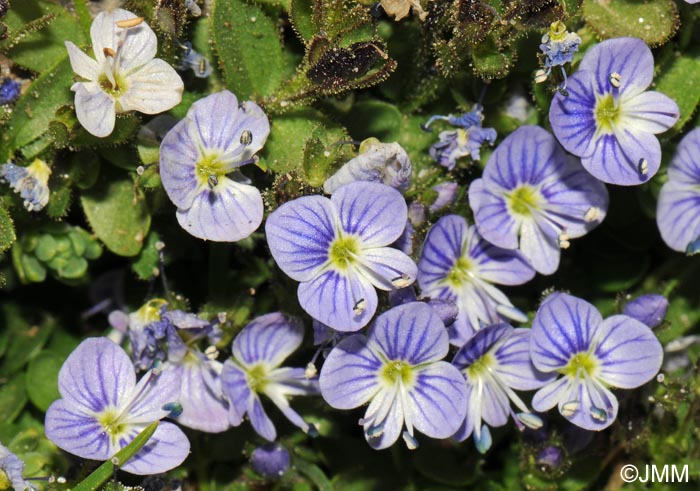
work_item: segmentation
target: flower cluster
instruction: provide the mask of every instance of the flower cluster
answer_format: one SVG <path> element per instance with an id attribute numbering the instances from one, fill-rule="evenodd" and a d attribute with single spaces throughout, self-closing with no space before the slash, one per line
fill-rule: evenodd
<path id="1" fill-rule="evenodd" d="M 544 82 L 551 73 L 553 67 L 560 66 L 562 75 L 564 79 L 560 88 L 563 92 L 566 88 L 567 78 L 563 65 L 571 62 L 582 41 L 578 34 L 568 32 L 566 26 L 560 21 L 556 21 L 551 24 L 550 29 L 541 39 L 540 49 L 544 55 L 544 69 L 538 70 L 535 79 L 536 83 Z"/>

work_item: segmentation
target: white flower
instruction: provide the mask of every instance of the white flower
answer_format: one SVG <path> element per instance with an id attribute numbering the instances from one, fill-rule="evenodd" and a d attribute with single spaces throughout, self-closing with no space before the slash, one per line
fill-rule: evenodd
<path id="1" fill-rule="evenodd" d="M 108 12 L 101 12 L 93 22 L 90 31 L 95 59 L 89 57 L 70 41 L 65 41 L 73 71 L 88 81 L 75 83 L 70 89 L 76 93 L 75 106 L 78 120 L 87 131 L 98 137 L 106 137 L 113 131 L 116 114 L 135 110 L 148 114 L 156 114 L 169 110 L 181 101 L 183 89 L 182 79 L 170 65 L 161 59 L 154 59 L 157 48 L 157 39 L 150 27 L 134 14 L 121 8 Z"/>

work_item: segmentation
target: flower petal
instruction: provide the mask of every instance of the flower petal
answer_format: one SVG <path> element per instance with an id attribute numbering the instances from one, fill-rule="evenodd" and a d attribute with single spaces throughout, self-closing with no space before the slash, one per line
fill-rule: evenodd
<path id="1" fill-rule="evenodd" d="M 700 184 L 700 158 L 697 157 L 700 155 L 700 128 L 696 128 L 687 133 L 683 138 L 677 148 L 676 152 L 671 161 L 668 171 L 669 180 L 674 182 L 695 185 Z"/>
<path id="2" fill-rule="evenodd" d="M 112 448 L 109 438 L 102 426 L 95 417 L 86 413 L 83 407 L 75 405 L 65 399 L 59 399 L 51 404 L 47 411 L 45 421 L 45 428 L 46 436 L 59 447 L 71 453 L 83 458 L 99 460 L 108 460 L 118 449 Z"/>
<path id="3" fill-rule="evenodd" d="M 190 448 L 189 440 L 180 428 L 170 422 L 161 422 L 153 435 L 146 445 L 120 468 L 127 472 L 138 475 L 150 475 L 162 473 L 179 466 L 189 454 Z"/>
<path id="4" fill-rule="evenodd" d="M 220 378 L 216 371 L 215 365 L 219 365 L 219 371 L 221 363 L 207 359 L 200 354 L 195 354 L 195 360 L 190 359 L 174 368 L 181 385 L 179 401 L 183 409 L 182 414 L 176 418 L 179 423 L 190 428 L 212 433 L 222 432 L 229 428 L 228 414 L 229 408 L 223 397 Z"/>
<path id="5" fill-rule="evenodd" d="M 341 187 L 333 193 L 331 200 L 339 213 L 341 227 L 346 233 L 357 235 L 361 238 L 364 246 L 386 246 L 397 240 L 403 232 L 407 218 L 407 206 L 403 197 L 397 190 L 386 185 L 372 182 L 354 182 Z"/>
<path id="6" fill-rule="evenodd" d="M 499 247 L 509 249 L 518 249 L 518 230 L 519 224 L 510 212 L 505 201 L 504 197 L 487 188 L 485 181 L 481 178 L 472 182 L 469 188 L 468 195 L 470 207 L 474 213 L 475 223 L 480 235 L 493 244 Z"/>
<path id="7" fill-rule="evenodd" d="M 269 441 L 274 441 L 277 436 L 276 429 L 273 423 L 265 411 L 257 394 L 253 394 L 250 400 L 250 405 L 247 412 L 254 430 L 261 436 Z"/>
<path id="8" fill-rule="evenodd" d="M 368 338 L 372 341 L 378 343 L 386 357 L 390 360 L 403 360 L 412 365 L 417 365 L 441 360 L 446 356 L 449 348 L 448 336 L 444 324 L 431 307 L 423 302 L 411 302 L 393 308 L 378 316 L 368 333 Z"/>
<path id="9" fill-rule="evenodd" d="M 545 374 L 535 369 L 530 356 L 530 343 L 531 329 L 519 328 L 513 330 L 494 352 L 494 356 L 498 364 L 494 371 L 497 375 L 507 386 L 517 390 L 533 390 L 538 389 L 552 381 L 558 375 L 554 373 Z"/>
<path id="10" fill-rule="evenodd" d="M 224 362 L 221 375 L 222 392 L 229 402 L 229 408 L 228 415 L 231 426 L 236 426 L 240 425 L 251 404 L 250 399 L 254 396 L 248 384 L 245 372 L 238 367 L 233 361 L 229 359 Z"/>
<path id="11" fill-rule="evenodd" d="M 654 68 L 654 60 L 650 49 L 641 39 L 628 37 L 621 37 L 604 41 L 595 45 L 587 51 L 579 66 L 579 70 L 589 70 L 595 74 L 595 90 L 600 94 L 611 92 L 613 87 L 610 81 L 610 75 L 616 73 L 620 75 L 620 86 L 619 90 L 621 94 L 639 93 L 651 85 Z"/>
<path id="12" fill-rule="evenodd" d="M 561 251 L 556 237 L 551 234 L 547 234 L 543 229 L 550 230 L 548 225 L 541 226 L 537 221 L 530 219 L 528 220 L 523 220 L 520 231 L 520 249 L 522 253 L 529 261 L 535 270 L 540 273 L 546 275 L 553 274 L 558 268 L 560 260 Z"/>
<path id="13" fill-rule="evenodd" d="M 609 427 L 616 418 L 618 411 L 618 402 L 614 394 L 600 383 L 587 379 L 573 384 L 568 395 L 564 394 L 558 404 L 560 413 L 572 423 L 582 428 L 592 431 L 599 431 Z"/>
<path id="14" fill-rule="evenodd" d="M 178 209 L 177 214 L 178 223 L 188 232 L 196 237 L 206 240 L 225 242 L 233 242 L 241 240 L 251 235 L 261 225 L 264 208 L 262 198 L 258 189 L 253 186 L 240 183 L 226 177 L 219 179 L 218 185 L 212 190 L 204 188 L 196 195 L 190 207 L 186 210 Z"/>
<path id="15" fill-rule="evenodd" d="M 589 151 L 590 142 L 594 139 L 597 129 L 594 113 L 594 109 L 597 103 L 594 88 L 596 82 L 594 73 L 580 69 L 568 78 L 567 85 L 568 97 L 556 92 L 550 106 L 549 118 L 554 134 L 561 145 L 568 151 L 580 157 L 586 155 Z"/>
<path id="16" fill-rule="evenodd" d="M 128 75 L 128 90 L 119 98 L 120 112 L 136 110 L 145 114 L 156 114 L 167 111 L 181 102 L 184 85 L 182 80 L 175 70 L 166 62 L 160 59 L 152 59 L 147 64 L 136 69 Z"/>
<path id="17" fill-rule="evenodd" d="M 476 227 L 470 226 L 468 235 L 467 244 L 469 258 L 477 264 L 477 276 L 486 282 L 504 285 L 521 285 L 531 280 L 535 275 L 535 271 L 521 252 L 502 248 L 493 245 L 480 236 Z"/>
<path id="18" fill-rule="evenodd" d="M 242 329 L 235 339 L 232 346 L 232 352 L 237 361 L 247 366 L 251 366 L 257 363 L 264 362 L 273 367 L 277 367 L 302 344 L 304 332 L 303 326 L 297 319 L 289 317 L 279 312 L 274 312 L 256 318 Z"/>
<path id="19" fill-rule="evenodd" d="M 621 125 L 629 128 L 634 131 L 640 131 L 655 134 L 664 132 L 673 126 L 679 118 L 679 109 L 675 101 L 660 92 L 651 91 L 647 91 L 642 93 L 621 102 L 622 115 L 623 121 Z"/>
<path id="20" fill-rule="evenodd" d="M 98 137 L 105 137 L 112 133 L 116 119 L 115 102 L 113 98 L 104 92 L 102 90 L 97 83 L 92 82 L 82 83 L 75 83 L 71 88 L 76 94 L 75 99 L 75 103 L 76 115 L 81 125 L 91 134 Z"/>
<path id="21" fill-rule="evenodd" d="M 177 123 L 164 137 L 160 147 L 160 174 L 163 185 L 170 199 L 178 208 L 189 209 L 200 186 L 195 170 L 197 161 L 202 158 L 192 121 L 186 118 Z"/>
<path id="22" fill-rule="evenodd" d="M 366 412 L 364 425 L 365 437 L 370 446 L 378 450 L 387 448 L 395 443 L 401 433 L 404 421 L 404 408 L 402 407 L 400 397 L 398 397 L 395 389 L 382 389 L 371 401 Z M 375 429 L 373 425 L 381 422 L 381 433 L 377 435 L 371 431 Z M 366 416 L 372 414 L 380 414 L 383 416 L 377 421 Z"/>
<path id="23" fill-rule="evenodd" d="M 537 391 L 534 395 L 532 401 L 532 406 L 534 410 L 541 412 L 545 412 L 559 404 L 560 400 L 566 398 L 566 394 L 570 391 L 571 380 L 567 377 L 562 377 L 549 383 Z"/>
<path id="24" fill-rule="evenodd" d="M 329 199 L 319 196 L 307 196 L 283 204 L 268 217 L 265 227 L 268 245 L 271 253 L 278 265 L 288 276 L 297 281 L 309 281 L 316 277 L 318 269 L 328 260 L 328 254 L 330 246 L 336 235 L 337 213 Z"/>
<path id="25" fill-rule="evenodd" d="M 377 355 L 368 346 L 368 341 L 366 337 L 358 334 L 347 337 L 335 346 L 326 359 L 321 370 L 319 382 L 322 396 L 328 404 L 337 409 L 351 409 L 365 404 L 376 394 L 379 389 L 378 375 L 383 363 Z"/>
<path id="26" fill-rule="evenodd" d="M 97 81 L 99 69 L 97 62 L 86 54 L 71 41 L 64 41 L 69 55 L 71 65 L 74 72 L 81 77 L 91 81 Z"/>
<path id="27" fill-rule="evenodd" d="M 158 373 L 152 370 L 148 371 L 139 381 L 129 394 L 120 401 L 119 409 L 128 408 L 128 422 L 148 424 L 154 421 L 159 420 L 167 416 L 169 411 L 162 409 L 167 403 L 180 402 L 180 380 L 175 372 L 166 368 Z"/>
<path id="28" fill-rule="evenodd" d="M 144 22 L 134 27 L 128 28 L 122 43 L 121 38 L 125 29 L 117 26 L 115 22 L 137 18 L 135 14 L 123 9 L 115 9 L 108 12 L 104 11 L 99 13 L 91 25 L 90 33 L 96 61 L 100 64 L 105 60 L 104 48 L 108 48 L 119 53 L 119 61 L 121 69 L 126 72 L 143 65 L 155 57 L 157 49 L 157 39 L 151 28 Z"/>
<path id="29" fill-rule="evenodd" d="M 658 198 L 656 220 L 663 240 L 670 248 L 683 253 L 690 242 L 700 237 L 700 191 L 697 185 L 692 185 L 670 181 L 663 185 Z"/>
<path id="30" fill-rule="evenodd" d="M 604 320 L 597 334 L 600 338 L 594 354 L 602 363 L 598 373 L 599 378 L 610 386 L 622 388 L 636 388 L 652 379 L 659 372 L 663 359 L 663 349 L 659 341 L 649 327 L 634 319 L 625 315 L 615 315 Z"/>
<path id="31" fill-rule="evenodd" d="M 413 283 L 417 275 L 417 266 L 409 256 L 399 250 L 387 247 L 375 247 L 362 250 L 360 254 L 363 267 L 360 271 L 376 288 L 383 290 L 392 290 L 397 288 L 398 286 L 405 287 Z"/>

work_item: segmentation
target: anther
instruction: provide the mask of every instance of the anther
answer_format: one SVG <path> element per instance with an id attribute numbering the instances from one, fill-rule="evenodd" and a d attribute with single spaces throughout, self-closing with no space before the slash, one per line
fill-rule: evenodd
<path id="1" fill-rule="evenodd" d="M 219 355 L 219 351 L 218 350 L 215 346 L 211 345 L 205 349 L 204 353 L 206 357 L 210 360 L 215 360 L 217 359 Z"/>
<path id="2" fill-rule="evenodd" d="M 607 412 L 604 410 L 595 406 L 591 406 L 590 410 L 592 418 L 598 421 L 602 422 L 606 422 L 608 418 Z"/>
<path id="3" fill-rule="evenodd" d="M 103 48 L 103 53 L 105 57 L 114 57 L 116 56 L 116 52 L 112 48 L 106 47 Z"/>
<path id="4" fill-rule="evenodd" d="M 413 283 L 413 279 L 411 277 L 404 273 L 401 274 L 403 275 L 393 278 L 391 281 L 392 285 L 396 288 L 403 288 L 408 286 L 412 284 Z"/>
<path id="5" fill-rule="evenodd" d="M 218 185 L 218 179 L 216 175 L 213 174 L 209 175 L 209 176 L 207 181 L 210 188 L 212 189 Z"/>
<path id="6" fill-rule="evenodd" d="M 353 307 L 353 312 L 355 315 L 359 315 L 363 313 L 366 307 L 366 301 L 363 297 L 362 299 L 358 300 Z"/>
<path id="7" fill-rule="evenodd" d="M 640 174 L 645 175 L 649 174 L 648 173 L 648 163 L 646 159 L 643 158 L 639 160 L 638 166 Z"/>
<path id="8" fill-rule="evenodd" d="M 612 86 L 616 88 L 619 88 L 621 84 L 621 76 L 618 72 L 613 72 L 609 77 L 609 81 Z"/>
<path id="9" fill-rule="evenodd" d="M 240 139 L 240 144 L 246 146 L 251 144 L 253 139 L 252 131 L 248 130 L 244 130 L 241 134 Z"/>
<path id="10" fill-rule="evenodd" d="M 134 27 L 139 25 L 144 21 L 144 17 L 135 17 L 133 18 L 121 20 L 116 22 L 117 27 L 124 28 L 129 28 Z"/>
<path id="11" fill-rule="evenodd" d="M 547 80 L 547 75 L 545 71 L 546 70 L 540 69 L 535 73 L 535 77 L 534 80 L 536 84 L 542 83 Z"/>
<path id="12" fill-rule="evenodd" d="M 563 232 L 558 236 L 558 243 L 561 249 L 567 249 L 571 246 L 569 241 L 571 237 L 567 234 Z"/>
<path id="13" fill-rule="evenodd" d="M 585 212 L 584 216 L 584 220 L 587 222 L 592 222 L 597 221 L 600 219 L 602 212 L 600 208 L 593 206 L 595 207 L 591 207 Z"/>
<path id="14" fill-rule="evenodd" d="M 578 401 L 570 401 L 563 404 L 560 410 L 561 414 L 565 417 L 572 417 L 579 409 L 580 405 Z"/>

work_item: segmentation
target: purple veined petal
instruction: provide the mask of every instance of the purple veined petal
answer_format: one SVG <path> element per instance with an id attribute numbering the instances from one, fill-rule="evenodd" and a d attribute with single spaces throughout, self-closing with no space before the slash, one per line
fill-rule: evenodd
<path id="1" fill-rule="evenodd" d="M 657 224 L 664 242 L 672 249 L 684 253 L 689 243 L 700 237 L 700 191 L 697 186 L 670 181 L 663 185 L 659 194 L 656 217 Z"/>
<path id="2" fill-rule="evenodd" d="M 369 445 L 378 450 L 387 448 L 395 443 L 401 433 L 404 422 L 404 409 L 401 404 L 401 399 L 398 395 L 396 386 L 389 388 L 383 388 L 372 400 L 369 405 L 365 414 L 364 425 L 365 438 Z M 381 425 L 381 430 L 377 430 L 377 425 Z M 370 415 L 376 415 L 376 417 L 370 417 Z M 376 431 L 380 431 L 379 435 Z"/>
<path id="3" fill-rule="evenodd" d="M 189 455 L 190 445 L 187 437 L 180 428 L 170 422 L 161 422 L 150 440 L 141 450 L 123 465 L 121 469 L 127 472 L 138 475 L 150 475 L 162 473 L 179 466 Z"/>
<path id="4" fill-rule="evenodd" d="M 486 181 L 482 178 L 471 182 L 468 193 L 469 203 L 475 218 L 475 224 L 481 236 L 496 246 L 507 249 L 518 249 L 518 233 L 519 223 L 511 214 L 503 197 L 487 188 Z"/>
<path id="5" fill-rule="evenodd" d="M 660 370 L 663 359 L 663 349 L 659 341 L 649 327 L 634 319 L 625 315 L 615 315 L 604 320 L 597 332 L 597 346 L 594 353 L 601 363 L 597 376 L 604 382 L 610 386 L 629 389 L 638 387 L 652 379 Z"/>
<path id="6" fill-rule="evenodd" d="M 640 38 L 622 37 L 607 40 L 597 44 L 587 51 L 579 66 L 579 70 L 587 70 L 595 73 L 595 90 L 600 94 L 612 92 L 613 87 L 610 81 L 610 75 L 616 73 L 620 75 L 620 85 L 619 92 L 624 95 L 641 92 L 649 86 L 653 80 L 654 60 L 650 49 Z"/>
<path id="7" fill-rule="evenodd" d="M 234 427 L 240 425 L 251 404 L 250 401 L 254 395 L 249 386 L 245 372 L 238 367 L 232 360 L 225 360 L 221 373 L 221 381 L 222 391 L 229 403 L 229 409 L 228 413 L 229 423 Z"/>
<path id="8" fill-rule="evenodd" d="M 110 406 L 117 407 L 131 392 L 136 385 L 135 372 L 131 361 L 125 351 L 108 338 L 87 338 L 71 353 L 59 371 L 58 380 L 58 386 L 60 394 L 69 406 L 87 415 L 97 413 Z"/>
<path id="9" fill-rule="evenodd" d="M 503 389 L 497 385 L 485 380 L 478 382 L 482 384 L 482 390 L 480 399 L 481 409 L 481 417 L 484 422 L 490 426 L 495 427 L 504 426 L 508 421 L 511 411 L 510 406 L 510 402 L 507 395 Z"/>
<path id="10" fill-rule="evenodd" d="M 432 438 L 448 438 L 457 432 L 466 416 L 467 406 L 467 389 L 464 378 L 457 368 L 446 362 L 435 362 L 417 370 L 417 377 L 414 385 L 408 389 L 408 394 L 406 412 L 411 414 L 410 419 L 415 428 L 420 432 Z"/>
<path id="11" fill-rule="evenodd" d="M 383 365 L 382 361 L 374 351 L 369 347 L 367 338 L 363 335 L 358 334 L 347 337 L 335 346 L 326 359 L 321 370 L 319 381 L 322 396 L 328 404 L 337 409 L 351 409 L 367 403 L 380 389 L 378 375 Z"/>
<path id="12" fill-rule="evenodd" d="M 593 305 L 579 298 L 564 293 L 555 293 L 545 299 L 536 314 L 532 326 L 530 351 L 533 363 L 537 369 L 543 372 L 549 372 L 560 369 L 566 366 L 573 355 L 582 352 L 587 352 L 603 321 L 601 315 Z"/>
<path id="13" fill-rule="evenodd" d="M 337 212 L 331 203 L 329 199 L 319 196 L 306 196 L 283 204 L 268 217 L 265 227 L 268 245 L 273 257 L 282 271 L 296 281 L 309 281 L 318 276 L 318 270 L 327 262 L 330 245 L 336 237 L 337 221 Z"/>
<path id="14" fill-rule="evenodd" d="M 79 457 L 98 460 L 106 460 L 114 454 L 118 449 L 112 448 L 110 440 L 102 426 L 94 416 L 86 413 L 83 407 L 73 405 L 64 398 L 53 402 L 47 411 L 45 421 L 45 431 L 48 438 L 59 447 Z"/>
<path id="15" fill-rule="evenodd" d="M 196 162 L 201 158 L 199 146 L 193 127 L 194 123 L 187 118 L 177 123 L 164 137 L 160 147 L 160 175 L 163 186 L 172 202 L 179 208 L 188 209 L 202 186 L 196 174 Z"/>
<path id="16" fill-rule="evenodd" d="M 600 431 L 610 426 L 617 416 L 618 410 L 618 401 L 612 392 L 597 381 L 587 378 L 573 384 L 568 394 L 560 398 L 558 406 L 560 413 L 572 423 L 582 428 L 592 431 Z"/>
<path id="17" fill-rule="evenodd" d="M 261 436 L 269 441 L 274 441 L 277 436 L 276 428 L 263 407 L 260 399 L 257 394 L 253 394 L 249 401 L 250 404 L 247 413 L 254 430 Z"/>
<path id="18" fill-rule="evenodd" d="M 474 225 L 469 228 L 468 242 L 467 246 L 470 259 L 478 264 L 478 276 L 487 282 L 504 285 L 519 285 L 529 282 L 535 275 L 535 271 L 521 252 L 502 248 L 493 245 L 481 237 Z"/>
<path id="19" fill-rule="evenodd" d="M 556 92 L 550 106 L 549 117 L 553 132 L 560 144 L 568 151 L 578 156 L 583 156 L 589 153 L 590 144 L 594 139 L 597 129 L 594 114 L 594 110 L 597 102 L 594 90 L 595 80 L 595 73 L 580 69 L 568 78 L 567 85 L 568 97 Z"/>
<path id="20" fill-rule="evenodd" d="M 513 330 L 494 352 L 498 364 L 494 371 L 507 386 L 517 390 L 533 390 L 538 389 L 551 382 L 557 376 L 556 372 L 544 373 L 537 370 L 532 363 L 530 355 L 530 341 L 531 329 L 519 328 Z"/>
<path id="21" fill-rule="evenodd" d="M 222 432 L 229 428 L 228 414 L 229 408 L 223 397 L 220 378 L 216 372 L 215 365 L 222 365 L 218 362 L 209 360 L 196 353 L 195 358 L 173 368 L 181 384 L 179 401 L 183 410 L 180 416 L 176 418 L 179 423 L 190 428 L 212 433 Z"/>
<path id="22" fill-rule="evenodd" d="M 276 386 L 276 390 L 285 396 L 312 395 L 320 395 L 320 390 L 318 380 L 307 378 L 306 369 L 304 368 L 283 367 L 272 370 L 268 375 L 268 381 Z"/>
<path id="23" fill-rule="evenodd" d="M 621 101 L 623 121 L 621 125 L 627 127 L 636 132 L 643 132 L 655 134 L 661 133 L 669 129 L 675 124 L 679 117 L 679 109 L 675 101 L 664 94 L 653 91 L 647 91 L 642 93 Z"/>
<path id="24" fill-rule="evenodd" d="M 387 247 L 375 247 L 363 249 L 360 254 L 363 267 L 359 268 L 359 272 L 377 288 L 383 290 L 393 290 L 400 286 L 405 287 L 413 283 L 417 275 L 417 266 L 409 256 L 399 250 Z"/>
<path id="25" fill-rule="evenodd" d="M 569 393 L 572 382 L 569 377 L 561 377 L 549 383 L 538 390 L 534 395 L 532 401 L 532 405 L 533 409 L 539 412 L 545 412 L 559 404 L 561 399 L 566 399 L 566 395 Z"/>
<path id="26" fill-rule="evenodd" d="M 418 282 L 421 290 L 431 290 L 441 284 L 462 254 L 462 249 L 468 227 L 465 219 L 457 215 L 447 215 L 440 218 L 429 230 L 424 243 L 418 265 Z"/>
<path id="27" fill-rule="evenodd" d="M 626 304 L 623 309 L 622 314 L 633 318 L 641 322 L 652 329 L 658 326 L 663 322 L 669 306 L 669 301 L 665 296 L 658 294 L 644 294 L 637 297 Z"/>
<path id="28" fill-rule="evenodd" d="M 627 129 L 615 128 L 615 135 L 604 135 L 599 139 L 591 157 L 582 157 L 582 165 L 595 177 L 605 182 L 620 185 L 638 185 L 648 180 L 655 175 L 659 168 L 661 159 L 661 151 L 658 139 L 653 135 L 642 132 L 632 132 Z M 643 165 L 646 169 L 646 174 L 641 171 Z"/>
<path id="29" fill-rule="evenodd" d="M 344 273 L 329 269 L 310 281 L 300 283 L 297 292 L 300 305 L 309 315 L 336 330 L 343 332 L 351 332 L 356 331 L 368 324 L 376 311 L 378 304 L 378 300 L 376 290 L 368 280 L 354 272 L 352 268 L 348 268 Z"/>
<path id="30" fill-rule="evenodd" d="M 116 26 L 116 22 L 136 18 L 135 14 L 123 9 L 115 9 L 109 12 L 100 12 L 91 25 L 90 34 L 96 61 L 100 64 L 105 60 L 104 47 L 119 53 L 119 64 L 122 70 L 128 73 L 133 69 L 143 65 L 155 57 L 157 49 L 157 39 L 151 28 L 144 22 L 134 27 L 126 29 L 126 35 L 120 46 L 120 42 L 125 29 Z"/>
<path id="31" fill-rule="evenodd" d="M 669 180 L 673 182 L 694 185 L 700 184 L 700 154 L 700 128 L 696 128 L 687 133 L 683 138 L 679 144 L 668 168 L 668 174 Z"/>
<path id="32" fill-rule="evenodd" d="M 274 312 L 256 318 L 242 329 L 233 341 L 232 348 L 232 353 L 235 359 L 245 366 L 250 366 L 262 362 L 272 367 L 278 366 L 299 347 L 303 340 L 304 331 L 303 326 L 297 319 L 289 317 L 279 312 Z"/>
<path id="33" fill-rule="evenodd" d="M 476 413 L 473 406 L 479 402 L 475 400 L 476 398 L 474 394 L 474 387 L 465 383 L 466 389 L 465 393 L 467 402 L 466 409 L 466 415 L 457 431 L 450 437 L 453 439 L 460 442 L 465 440 L 471 436 L 473 432 L 475 423 L 474 416 Z M 477 424 L 481 424 L 480 420 Z"/>
<path id="34" fill-rule="evenodd" d="M 443 359 L 447 354 L 449 347 L 448 337 L 444 324 L 430 306 L 421 302 L 413 302 L 395 307 L 378 316 L 368 333 L 368 339 L 378 344 L 388 360 L 403 360 L 412 365 L 416 365 L 433 362 Z"/>
<path id="35" fill-rule="evenodd" d="M 160 59 L 152 59 L 146 64 L 135 69 L 128 75 L 129 86 L 126 92 L 119 98 L 120 112 L 135 110 L 147 114 L 156 114 L 167 111 L 181 102 L 184 83 L 175 70 L 166 62 Z"/>
<path id="36" fill-rule="evenodd" d="M 561 251 L 557 239 L 553 234 L 545 232 L 538 221 L 531 219 L 523 220 L 520 231 L 520 249 L 522 253 L 529 261 L 535 270 L 540 273 L 546 275 L 553 274 L 558 268 L 560 260 Z"/>
<path id="37" fill-rule="evenodd" d="M 460 305 L 458 315 L 453 324 L 447 327 L 447 330 L 450 344 L 459 348 L 465 344 L 477 331 L 479 326 L 474 326 L 467 313 L 464 307 Z"/>
<path id="38" fill-rule="evenodd" d="M 69 56 L 72 69 L 76 74 L 85 79 L 92 81 L 96 81 L 98 78 L 99 68 L 96 61 L 91 58 L 73 43 L 70 41 L 65 41 L 64 43 L 67 49 Z"/>
<path id="39" fill-rule="evenodd" d="M 163 409 L 166 404 L 180 401 L 180 381 L 176 372 L 166 368 L 158 373 L 149 371 L 142 377 L 132 391 L 123 398 L 120 405 L 120 410 L 128 406 L 128 423 L 148 424 L 167 416 L 168 411 Z"/>
<path id="40" fill-rule="evenodd" d="M 75 100 L 76 115 L 81 125 L 91 134 L 98 137 L 105 137 L 112 133 L 116 119 L 115 102 L 113 98 L 101 90 L 100 86 L 94 82 L 88 82 L 84 83 L 80 82 L 73 85 L 70 89 L 76 93 Z"/>
<path id="41" fill-rule="evenodd" d="M 275 405 L 279 410 L 287 419 L 291 423 L 299 428 L 307 434 L 311 428 L 311 427 L 295 410 L 291 408 L 283 390 L 274 390 L 281 388 L 278 386 L 274 386 L 277 384 L 273 384 L 266 387 L 265 394 Z"/>
<path id="42" fill-rule="evenodd" d="M 505 340 L 510 336 L 514 330 L 511 326 L 505 323 L 500 323 L 491 325 L 480 330 L 463 345 L 456 354 L 452 362 L 459 370 L 465 370 L 488 352 L 496 344 Z"/>
<path id="43" fill-rule="evenodd" d="M 185 210 L 178 209 L 177 218 L 181 227 L 194 236 L 206 240 L 225 242 L 235 242 L 250 236 L 261 224 L 264 210 L 264 206 L 260 192 L 256 187 L 240 183 L 226 177 L 222 177 L 214 189 L 203 188 L 195 196 L 190 208 Z"/>
<path id="44" fill-rule="evenodd" d="M 341 187 L 332 194 L 331 201 L 338 211 L 340 219 L 340 225 L 344 232 L 359 236 L 364 246 L 375 247 L 386 246 L 397 240 L 403 232 L 407 218 L 407 205 L 400 192 L 386 185 L 372 182 L 354 182 Z"/>

